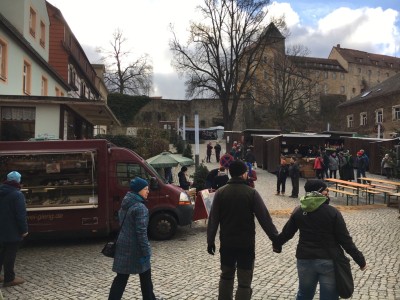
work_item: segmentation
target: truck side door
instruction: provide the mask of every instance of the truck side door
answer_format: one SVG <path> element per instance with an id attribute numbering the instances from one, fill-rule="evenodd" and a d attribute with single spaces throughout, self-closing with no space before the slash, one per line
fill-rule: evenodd
<path id="1" fill-rule="evenodd" d="M 110 174 L 110 179 L 113 183 L 110 192 L 112 193 L 113 205 L 112 203 L 113 219 L 113 228 L 118 228 L 118 220 L 117 216 L 123 199 L 129 189 L 129 185 L 131 180 L 136 177 L 140 177 L 146 180 L 150 183 L 151 174 L 140 164 L 132 162 L 116 162 L 115 174 Z M 152 203 L 159 198 L 159 190 L 151 190 L 149 194 L 147 203 Z"/>

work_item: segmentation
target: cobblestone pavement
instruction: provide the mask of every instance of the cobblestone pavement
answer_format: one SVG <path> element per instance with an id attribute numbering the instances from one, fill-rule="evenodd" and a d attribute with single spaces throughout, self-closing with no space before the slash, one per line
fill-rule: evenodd
<path id="1" fill-rule="evenodd" d="M 16 266 L 16 273 L 27 280 L 23 285 L 1 289 L 6 300 L 83 299 L 107 299 L 109 289 L 115 274 L 111 270 L 112 260 L 103 256 L 99 252 L 106 239 L 86 239 L 70 241 L 51 241 L 30 243 L 19 250 Z M 400 299 L 399 257 L 400 251 L 400 221 L 396 208 L 386 208 L 381 199 L 377 199 L 377 205 L 344 207 L 342 212 L 355 243 L 364 254 L 367 260 L 368 268 L 365 272 L 360 271 L 352 260 L 352 266 L 355 284 L 355 292 L 352 299 Z M 204 220 L 195 222 L 191 227 L 180 227 L 175 237 L 168 241 L 151 241 L 153 253 L 152 260 L 152 270 L 155 293 L 169 300 L 179 299 L 200 300 L 217 299 L 219 272 L 219 255 L 211 256 L 206 252 L 206 225 Z M 297 288 L 297 277 L 295 253 L 298 238 L 298 234 L 285 245 L 281 254 L 273 253 L 270 241 L 257 223 L 256 256 L 252 300 L 273 299 L 294 299 Z M 271 213 L 278 230 L 281 230 L 288 218 L 290 211 L 298 204 L 298 200 L 282 196 L 275 196 L 275 176 L 257 168 L 256 189 L 261 193 Z M 129 281 L 123 299 L 141 299 L 138 276 L 132 276 Z M 332 198 L 332 205 L 340 205 L 344 203 L 344 199 Z M 287 194 L 291 191 L 290 179 L 287 183 Z M 209 169 L 216 167 L 216 163 L 207 164 Z M 305 180 L 301 179 L 300 186 L 304 185 Z"/>

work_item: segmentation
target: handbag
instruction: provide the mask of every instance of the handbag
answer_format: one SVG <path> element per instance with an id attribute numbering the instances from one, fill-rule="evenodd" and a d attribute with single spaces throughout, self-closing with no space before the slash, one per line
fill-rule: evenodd
<path id="1" fill-rule="evenodd" d="M 126 213 L 122 223 L 119 229 L 118 233 L 115 238 L 114 241 L 110 241 L 106 243 L 101 251 L 101 253 L 105 256 L 110 258 L 114 258 L 116 249 L 116 244 L 122 227 L 126 217 L 127 213 L 126 211 Z"/>
<path id="2" fill-rule="evenodd" d="M 327 248 L 330 256 L 332 257 L 334 263 L 335 277 L 337 291 L 339 296 L 344 299 L 347 299 L 351 297 L 354 291 L 354 283 L 350 263 L 350 259 L 344 255 L 343 251 L 338 252 L 331 248 Z"/>

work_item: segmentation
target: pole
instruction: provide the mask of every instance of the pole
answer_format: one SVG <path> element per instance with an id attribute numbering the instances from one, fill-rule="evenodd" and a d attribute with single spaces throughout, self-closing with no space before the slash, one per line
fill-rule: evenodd
<path id="1" fill-rule="evenodd" d="M 179 135 L 180 128 L 178 127 L 180 127 L 179 122 L 179 118 L 178 116 L 176 123 L 176 128 L 178 137 Z"/>
<path id="2" fill-rule="evenodd" d="M 199 165 L 199 116 L 197 110 L 195 113 L 195 163 L 196 169 Z"/>
<path id="3" fill-rule="evenodd" d="M 183 141 L 186 141 L 186 122 L 185 115 L 183 115 L 182 124 L 183 122 L 182 126 L 183 128 L 182 137 Z"/>

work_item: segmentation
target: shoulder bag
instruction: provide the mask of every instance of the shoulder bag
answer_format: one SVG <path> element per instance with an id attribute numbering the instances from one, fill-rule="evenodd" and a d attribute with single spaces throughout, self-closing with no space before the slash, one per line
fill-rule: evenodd
<path id="1" fill-rule="evenodd" d="M 110 241 L 106 243 L 101 251 L 102 254 L 107 257 L 114 258 L 115 254 L 116 246 L 117 241 L 122 227 L 128 212 L 128 210 L 125 215 L 122 223 L 119 229 L 118 233 L 115 238 L 114 241 Z"/>
<path id="2" fill-rule="evenodd" d="M 344 255 L 343 251 L 335 251 L 335 249 L 330 248 L 326 247 L 326 248 L 334 263 L 335 274 L 336 286 L 339 296 L 344 299 L 347 299 L 351 297 L 354 291 L 354 283 L 350 263 L 350 259 Z"/>

